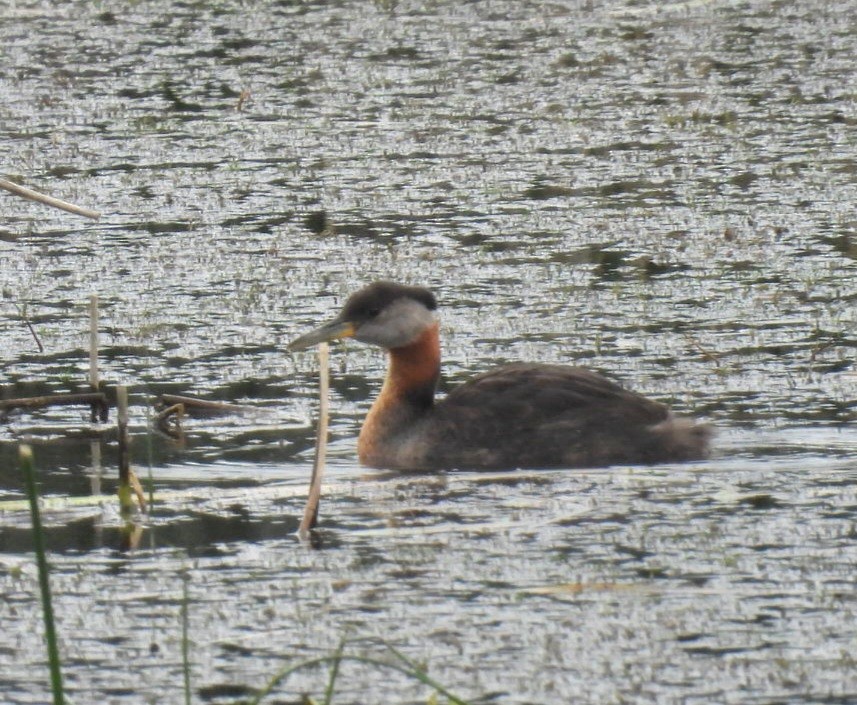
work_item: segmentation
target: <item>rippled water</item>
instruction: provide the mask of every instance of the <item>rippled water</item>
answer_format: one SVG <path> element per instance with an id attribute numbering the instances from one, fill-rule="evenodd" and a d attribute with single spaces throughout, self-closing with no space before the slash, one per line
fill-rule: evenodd
<path id="1" fill-rule="evenodd" d="M 66 683 L 75 702 L 169 702 L 181 699 L 181 601 L 187 578 L 194 699 L 230 703 L 265 684 L 287 661 L 332 654 L 345 637 L 353 653 L 388 658 L 387 640 L 456 694 L 473 702 L 842 703 L 857 701 L 853 575 L 857 561 L 857 369 L 857 204 L 856 4 L 852 2 L 386 2 L 153 2 L 129 4 L 17 2 L 0 7 L 0 131 L 5 148 L 0 173 L 104 213 L 96 224 L 0 193 L 1 393 L 8 397 L 78 389 L 86 375 L 87 297 L 97 292 L 102 304 L 102 376 L 130 386 L 136 465 L 164 493 L 133 552 L 125 551 L 113 507 L 72 506 L 46 513 Z M 317 380 L 312 356 L 286 354 L 284 343 L 332 314 L 348 293 L 378 276 L 432 286 L 442 302 L 446 388 L 499 361 L 528 359 L 586 364 L 719 427 L 715 458 L 702 464 L 589 471 L 393 476 L 356 467 L 354 438 L 383 372 L 383 356 L 355 345 L 333 349 L 332 445 L 318 546 L 302 546 L 294 538 L 309 472 Z M 0 691 L 9 703 L 44 702 L 47 682 L 28 516 L 5 510 L 0 528 Z M 116 448 L 108 437 L 99 445 L 106 476 L 94 482 L 89 412 L 62 409 L 8 418 L 0 428 L 0 501 L 23 497 L 15 459 L 21 439 L 34 443 L 44 494 L 64 496 L 111 490 Z M 164 391 L 238 402 L 253 411 L 188 421 L 182 445 L 146 431 L 149 401 Z M 391 672 L 352 663 L 344 667 L 334 703 L 425 702 L 430 690 Z M 283 703 L 325 691 L 325 671 L 301 671 L 277 693 Z M 30 320 L 46 350 L 40 354 L 21 314 Z"/>

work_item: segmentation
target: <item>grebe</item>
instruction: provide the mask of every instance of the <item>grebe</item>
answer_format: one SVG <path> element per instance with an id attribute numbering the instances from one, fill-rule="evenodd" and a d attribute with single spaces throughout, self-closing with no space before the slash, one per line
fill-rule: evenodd
<path id="1" fill-rule="evenodd" d="M 605 466 L 618 463 L 652 463 L 706 458 L 711 428 L 674 416 L 665 405 L 648 399 L 583 368 L 549 364 L 521 363 L 498 367 L 462 385 L 437 402 L 434 394 L 440 373 L 439 325 L 435 315 L 437 301 L 429 290 L 380 280 L 351 295 L 337 318 L 290 343 L 289 350 L 302 350 L 322 342 L 349 337 L 388 350 L 390 359 L 386 379 L 363 424 L 358 441 L 358 456 L 363 465 L 400 470 L 539 468 L 558 467 L 576 468 Z"/>

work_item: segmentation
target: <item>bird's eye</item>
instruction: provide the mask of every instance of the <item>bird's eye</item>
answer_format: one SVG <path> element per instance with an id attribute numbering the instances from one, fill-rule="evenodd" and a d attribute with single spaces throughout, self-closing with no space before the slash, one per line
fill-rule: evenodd
<path id="1" fill-rule="evenodd" d="M 374 307 L 369 309 L 367 313 L 369 318 L 371 319 L 377 317 L 380 313 L 381 309 L 377 307 Z"/>

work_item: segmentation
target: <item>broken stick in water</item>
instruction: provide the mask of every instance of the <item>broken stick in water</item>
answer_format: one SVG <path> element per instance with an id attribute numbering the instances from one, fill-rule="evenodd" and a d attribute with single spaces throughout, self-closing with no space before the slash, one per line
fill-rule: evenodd
<path id="1" fill-rule="evenodd" d="M 100 213 L 41 193 L 32 189 L 22 186 L 6 179 L 0 178 L 0 188 L 28 199 L 40 202 L 45 204 L 62 210 L 93 219 L 100 219 Z"/>
<path id="2" fill-rule="evenodd" d="M 153 427 L 171 438 L 180 439 L 182 435 L 182 419 L 186 416 L 217 416 L 260 411 L 256 408 L 224 402 L 207 400 L 192 397 L 169 394 L 162 394 L 155 404 L 157 412 L 152 422 Z"/>
<path id="3" fill-rule="evenodd" d="M 186 411 L 184 403 L 176 403 L 161 409 L 160 409 L 152 421 L 152 427 L 171 438 L 179 440 L 183 439 L 183 431 L 181 423 Z"/>
<path id="4" fill-rule="evenodd" d="M 105 394 L 100 392 L 92 393 L 67 393 L 12 399 L 0 400 L 0 416 L 13 409 L 34 409 L 52 406 L 86 404 L 108 407 L 108 400 Z"/>
<path id="5" fill-rule="evenodd" d="M 198 411 L 200 415 L 226 415 L 236 413 L 259 411 L 254 407 L 246 406 L 225 402 L 208 400 L 192 397 L 169 394 L 161 394 L 156 405 L 160 408 L 167 408 L 178 404 L 182 404 L 187 412 Z"/>
<path id="6" fill-rule="evenodd" d="M 328 429 L 329 365 L 329 347 L 327 343 L 321 343 L 318 348 L 318 353 L 320 372 L 319 378 L 320 386 L 320 402 L 314 461 L 310 485 L 304 515 L 297 533 L 303 539 L 307 538 L 311 529 L 316 528 L 320 498 L 322 477 L 325 464 Z"/>

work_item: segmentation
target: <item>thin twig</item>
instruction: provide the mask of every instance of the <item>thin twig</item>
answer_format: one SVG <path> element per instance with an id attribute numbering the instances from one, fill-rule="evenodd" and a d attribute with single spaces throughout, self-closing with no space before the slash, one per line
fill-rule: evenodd
<path id="1" fill-rule="evenodd" d="M 37 346 L 40 354 L 44 354 L 44 347 L 33 326 L 31 323 L 27 314 L 26 303 L 22 304 L 15 303 L 15 305 L 18 310 L 19 315 L 27 327 Z"/>
<path id="2" fill-rule="evenodd" d="M 41 193 L 8 180 L 0 178 L 0 188 L 28 199 L 43 203 L 62 210 L 93 219 L 100 219 L 100 213 Z"/>
<path id="3" fill-rule="evenodd" d="M 706 348 L 700 343 L 696 337 L 686 332 L 683 337 L 685 338 L 687 342 L 701 354 L 703 358 L 713 363 L 716 367 L 720 367 L 719 355 Z"/>
<path id="4" fill-rule="evenodd" d="M 28 318 L 24 317 L 24 322 L 36 343 L 40 354 L 44 354 L 44 347 L 41 341 L 31 323 Z"/>

